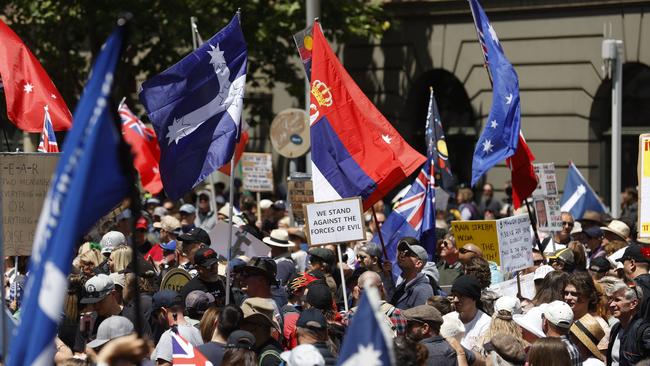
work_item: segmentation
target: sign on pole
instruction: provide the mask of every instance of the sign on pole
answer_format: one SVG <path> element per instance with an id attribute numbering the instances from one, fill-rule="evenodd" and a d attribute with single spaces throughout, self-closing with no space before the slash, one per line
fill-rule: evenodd
<path id="1" fill-rule="evenodd" d="M 333 201 L 313 203 L 304 205 L 306 220 L 306 234 L 309 245 L 320 245 L 362 240 L 365 240 L 365 224 L 363 218 L 362 200 L 358 197 Z"/>
<path id="2" fill-rule="evenodd" d="M 231 252 L 232 258 L 242 255 L 249 257 L 249 258 L 261 256 L 263 257 L 268 255 L 270 251 L 270 247 L 251 234 L 233 225 L 232 230 L 232 248 Z M 228 252 L 228 236 L 230 224 L 224 221 L 219 220 L 209 234 L 212 243 L 210 247 L 220 255 L 227 258 Z"/>
<path id="3" fill-rule="evenodd" d="M 290 214 L 292 215 L 294 225 L 300 226 L 305 224 L 305 219 L 303 205 L 305 204 L 314 202 L 313 193 L 313 187 L 310 174 L 301 173 L 305 175 L 298 176 L 293 173 L 288 180 L 288 195 L 287 193 Z"/>
<path id="4" fill-rule="evenodd" d="M 498 241 L 496 220 L 473 220 L 471 221 L 452 221 L 452 227 L 457 247 L 459 248 L 468 243 L 476 244 L 482 251 L 486 260 L 500 264 L 498 245 Z"/>
<path id="5" fill-rule="evenodd" d="M 547 232 L 559 231 L 562 229 L 561 214 L 554 163 L 537 163 L 533 166 L 538 179 L 538 185 L 536 189 L 532 194 L 538 229 Z"/>
<path id="6" fill-rule="evenodd" d="M 650 238 L 650 134 L 641 134 L 639 138 L 638 177 L 639 194 L 638 211 L 638 238 Z"/>
<path id="7" fill-rule="evenodd" d="M 269 153 L 254 153 L 246 152 L 242 154 L 241 160 L 243 189 L 253 192 L 262 192 L 273 191 L 273 178 L 272 155 Z"/>
<path id="8" fill-rule="evenodd" d="M 33 153 L 1 153 L 0 158 L 0 189 L 2 196 L 2 212 L 4 243 L 4 256 L 27 256 L 31 254 L 33 241 L 40 212 L 59 158 L 59 154 Z"/>

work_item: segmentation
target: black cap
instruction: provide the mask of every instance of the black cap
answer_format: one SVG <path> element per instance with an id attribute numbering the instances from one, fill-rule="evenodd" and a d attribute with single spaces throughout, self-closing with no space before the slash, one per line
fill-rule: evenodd
<path id="1" fill-rule="evenodd" d="M 188 233 L 184 233 L 178 236 L 178 239 L 184 242 L 188 242 L 190 243 L 197 242 L 205 244 L 210 247 L 211 241 L 208 233 L 204 230 L 197 227 L 193 227 Z"/>
<path id="2" fill-rule="evenodd" d="M 313 307 L 322 310 L 331 310 L 333 303 L 333 297 L 329 287 L 325 284 L 320 282 L 314 282 L 307 286 L 307 290 L 306 301 Z"/>
<path id="3" fill-rule="evenodd" d="M 334 264 L 336 260 L 334 253 L 332 250 L 320 247 L 316 247 L 318 248 L 313 248 L 309 250 L 308 254 L 312 257 L 314 257 L 318 258 L 327 263 Z"/>
<path id="4" fill-rule="evenodd" d="M 171 290 L 162 290 L 155 293 L 152 298 L 153 304 L 153 311 L 162 308 L 171 308 L 175 306 L 183 306 L 183 300 L 179 293 L 175 291 Z"/>
<path id="5" fill-rule="evenodd" d="M 204 268 L 208 268 L 219 261 L 218 256 L 216 252 L 212 249 L 208 247 L 204 247 L 199 249 L 195 254 L 194 259 L 194 264 Z"/>
<path id="6" fill-rule="evenodd" d="M 593 259 L 592 259 L 590 263 L 589 270 L 593 271 L 594 272 L 603 273 L 607 272 L 612 268 L 611 264 L 607 258 L 603 257 L 597 257 Z"/>
<path id="7" fill-rule="evenodd" d="M 314 308 L 304 309 L 297 320 L 296 327 L 315 329 L 316 330 L 325 330 L 327 327 L 327 322 L 321 310 Z"/>
<path id="8" fill-rule="evenodd" d="M 236 348 L 250 350 L 255 350 L 255 344 L 256 340 L 253 334 L 247 331 L 241 330 L 237 330 L 232 332 L 228 338 L 225 348 Z"/>
<path id="9" fill-rule="evenodd" d="M 479 282 L 474 277 L 467 275 L 461 275 L 453 282 L 451 292 L 454 293 L 472 298 L 476 301 L 480 301 L 481 292 L 481 288 Z"/>
<path id="10" fill-rule="evenodd" d="M 646 257 L 643 252 L 641 246 L 637 244 L 630 244 L 626 249 L 624 253 L 621 258 L 617 259 L 618 262 L 623 262 L 626 260 L 634 259 L 635 261 L 640 262 L 650 263 L 650 257 Z M 650 248 L 647 252 L 650 253 Z"/>

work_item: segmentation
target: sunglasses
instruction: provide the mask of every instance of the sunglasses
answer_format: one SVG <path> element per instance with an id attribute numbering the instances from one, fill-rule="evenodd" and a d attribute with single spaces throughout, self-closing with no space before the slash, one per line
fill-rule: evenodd
<path id="1" fill-rule="evenodd" d="M 449 247 L 451 245 L 446 241 L 444 241 L 440 243 L 439 247 L 441 248 L 445 247 Z"/>
<path id="2" fill-rule="evenodd" d="M 476 254 L 476 252 L 465 248 L 460 248 L 459 251 L 459 253 L 463 254 L 472 253 Z"/>
<path id="3" fill-rule="evenodd" d="M 535 266 L 538 266 L 543 264 L 544 262 L 544 260 L 534 260 L 533 262 Z"/>
<path id="4" fill-rule="evenodd" d="M 364 259 L 368 257 L 367 256 L 359 255 L 357 255 L 357 259 L 362 260 L 366 260 Z"/>
<path id="5" fill-rule="evenodd" d="M 574 223 L 573 222 L 569 222 L 563 221 L 562 224 L 563 226 L 567 226 L 572 227 L 574 226 Z"/>

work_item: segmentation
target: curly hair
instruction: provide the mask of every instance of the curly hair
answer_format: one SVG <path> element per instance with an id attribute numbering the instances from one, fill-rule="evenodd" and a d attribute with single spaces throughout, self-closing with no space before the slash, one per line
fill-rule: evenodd
<path id="1" fill-rule="evenodd" d="M 543 280 L 540 289 L 536 294 L 532 301 L 537 306 L 544 303 L 549 303 L 556 300 L 564 301 L 564 289 L 568 281 L 569 274 L 563 271 L 554 271 L 547 274 Z"/>
<path id="2" fill-rule="evenodd" d="M 482 289 L 489 287 L 491 283 L 491 274 L 489 264 L 487 260 L 481 257 L 472 257 L 469 261 L 464 267 L 466 274 L 476 279 L 479 283 Z"/>
<path id="3" fill-rule="evenodd" d="M 433 296 L 428 299 L 427 300 L 427 305 L 433 306 L 434 307 L 438 310 L 439 310 L 442 315 L 452 312 L 452 306 L 451 302 L 447 297 L 439 296 Z"/>
<path id="4" fill-rule="evenodd" d="M 572 241 L 566 246 L 571 249 L 574 255 L 574 267 L 576 271 L 586 271 L 587 264 L 586 259 L 586 253 L 584 245 L 578 241 Z"/>
<path id="5" fill-rule="evenodd" d="M 598 309 L 598 305 L 601 300 L 600 296 L 601 292 L 599 292 L 594 283 L 593 279 L 589 273 L 585 271 L 577 271 L 572 273 L 568 280 L 567 284 L 573 285 L 581 296 L 585 296 L 587 299 L 589 312 L 596 312 Z"/>

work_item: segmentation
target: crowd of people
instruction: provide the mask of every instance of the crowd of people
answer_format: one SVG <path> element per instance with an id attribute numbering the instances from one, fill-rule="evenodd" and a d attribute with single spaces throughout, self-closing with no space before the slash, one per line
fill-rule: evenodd
<path id="1" fill-rule="evenodd" d="M 387 259 L 381 244 L 371 241 L 389 212 L 382 202 L 376 203 L 377 221 L 367 214 L 367 241 L 340 244 L 344 254 L 340 262 L 334 246 L 309 247 L 302 228 L 291 225 L 285 201 L 264 199 L 257 203 L 251 195 L 237 194 L 237 208 L 226 203 L 223 185 L 193 193 L 180 202 L 150 197 L 144 198 L 141 216 L 126 209 L 94 229 L 79 247 L 69 277 L 64 309 L 56 341 L 55 363 L 63 365 L 142 363 L 165 365 L 174 363 L 173 335 L 179 335 L 215 365 L 336 365 L 347 329 L 352 323 L 363 292 L 374 287 L 381 296 L 379 307 L 383 324 L 390 331 L 396 359 L 400 365 L 650 365 L 650 244 L 635 241 L 634 225 L 626 215 L 615 221 L 588 210 L 581 219 L 563 211 L 561 232 L 540 234 L 541 240 L 533 251 L 533 266 L 522 272 L 534 274 L 535 296 L 504 296 L 490 286 L 514 276 L 501 271 L 496 263 L 486 260 L 480 247 L 474 244 L 457 245 L 449 221 L 498 218 L 514 214 L 510 202 L 495 200 L 492 185 L 486 184 L 477 203 L 470 189 L 461 189 L 446 210 L 436 212 L 437 252 L 429 254 L 415 237 L 402 237 L 397 245 L 396 266 Z M 214 240 L 227 240 L 209 235 L 218 221 L 230 222 L 268 244 L 268 257 L 237 257 L 230 259 L 215 251 Z M 27 258 L 7 259 L 6 299 L 16 319 L 30 315 L 20 313 L 27 268 Z M 183 284 L 162 281 L 177 268 L 189 279 Z M 628 206 L 626 214 L 637 214 Z"/>

